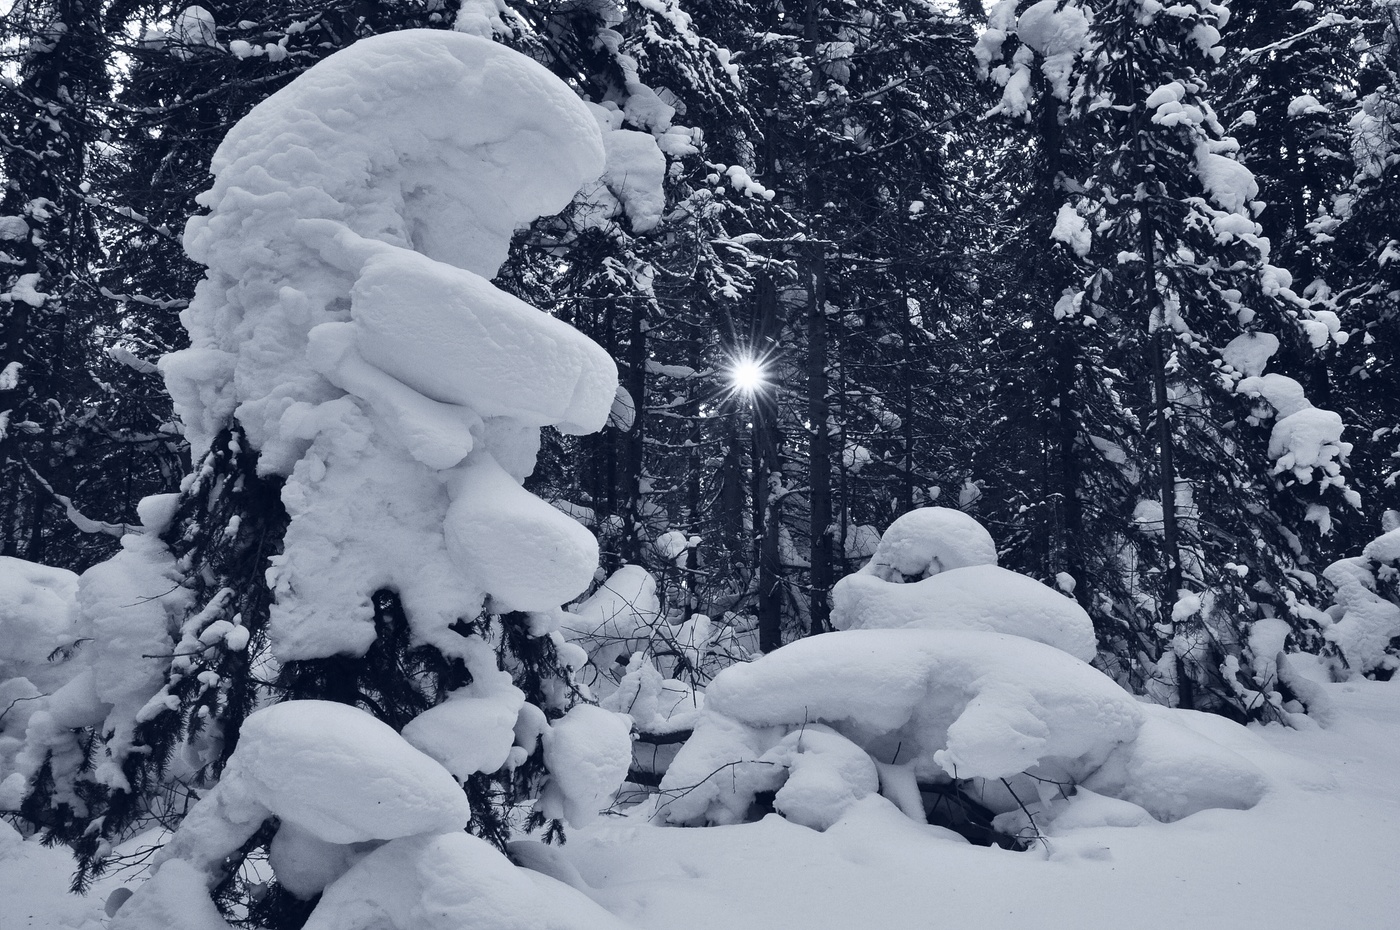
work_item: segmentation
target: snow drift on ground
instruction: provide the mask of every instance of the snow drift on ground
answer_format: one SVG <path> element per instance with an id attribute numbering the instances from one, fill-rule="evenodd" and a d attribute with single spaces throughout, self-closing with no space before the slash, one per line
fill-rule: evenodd
<path id="1" fill-rule="evenodd" d="M 689 831 L 667 828 L 637 818 L 615 817 L 571 833 L 569 844 L 541 857 L 563 876 L 574 871 L 587 893 L 633 930 L 706 930 L 717 926 L 779 930 L 845 930 L 852 927 L 976 927 L 988 930 L 1119 930 L 1128 925 L 1142 930 L 1347 927 L 1351 930 L 1391 930 L 1400 911 L 1400 889 L 1392 875 L 1400 845 L 1400 682 L 1355 681 L 1322 685 L 1335 708 L 1327 728 L 1251 727 L 1226 748 L 1251 760 L 1271 782 L 1269 794 L 1251 810 L 1206 810 L 1169 824 L 1157 823 L 1133 805 L 1081 790 L 1049 825 L 1045 843 L 1021 853 L 969 845 L 942 829 L 915 823 L 878 796 L 866 796 L 823 833 L 773 816 L 756 823 Z M 86 899 L 65 894 L 72 863 L 65 851 L 25 841 L 0 824 L 0 930 L 100 930 L 103 903 L 110 890 L 134 879 L 131 874 L 108 875 Z M 501 879 L 523 916 L 534 913 L 518 879 Z M 453 859 L 490 870 L 467 844 Z"/>

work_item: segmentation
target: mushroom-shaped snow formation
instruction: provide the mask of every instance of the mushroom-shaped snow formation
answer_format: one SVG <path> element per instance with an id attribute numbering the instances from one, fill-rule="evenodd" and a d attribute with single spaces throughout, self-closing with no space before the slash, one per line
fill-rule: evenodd
<path id="1" fill-rule="evenodd" d="M 881 538 L 868 565 L 837 582 L 832 593 L 832 625 L 841 630 L 903 628 L 973 630 L 1011 634 L 1054 646 L 1086 662 L 1094 658 L 1097 642 L 1091 619 L 1077 602 L 1031 578 L 997 567 L 996 547 L 989 533 L 972 517 L 949 508 L 931 507 L 911 511 L 896 519 Z"/>
<path id="2" fill-rule="evenodd" d="M 732 823 L 744 817 L 760 791 L 790 796 L 785 815 L 822 829 L 871 789 L 869 766 L 854 765 L 837 734 L 865 753 L 880 773 L 880 792 L 911 816 L 921 816 L 916 786 L 972 783 L 977 801 L 995 811 L 1018 811 L 1026 799 L 1042 798 L 1047 785 L 1086 784 L 1095 791 L 1139 805 L 1161 821 L 1174 820 L 1210 807 L 1249 808 L 1263 797 L 1268 781 L 1255 765 L 1215 740 L 1194 732 L 1184 711 L 1144 706 L 1097 670 L 1057 649 L 1018 637 L 971 631 L 903 629 L 846 631 L 793 643 L 754 662 L 725 669 L 711 684 L 695 732 L 663 776 L 660 815 L 674 824 Z M 814 730 L 813 760 L 794 757 L 794 735 Z"/>
<path id="3" fill-rule="evenodd" d="M 918 780 L 998 779 L 1031 770 L 1057 780 L 1079 780 L 1097 768 L 1119 744 L 1134 739 L 1143 718 L 1138 703 L 1106 676 L 1058 649 L 1018 637 L 975 631 L 906 629 L 846 631 L 793 643 L 752 663 L 728 668 L 712 681 L 692 746 L 688 742 L 667 771 L 661 790 L 699 785 L 669 803 L 666 816 L 673 823 L 725 822 L 737 809 L 724 794 L 733 779 L 706 777 L 724 762 L 757 759 L 786 732 L 814 722 L 824 724 L 862 748 L 878 763 L 911 766 Z M 712 729 L 730 733 L 718 747 L 704 731 Z"/>
<path id="4" fill-rule="evenodd" d="M 411 30 L 365 39 L 321 62 L 264 102 L 232 130 L 213 159 L 214 187 L 200 199 L 210 212 L 189 222 L 184 245 L 209 270 L 183 317 L 191 348 L 167 356 L 161 367 L 197 456 L 235 416 L 259 455 L 260 471 L 287 476 L 282 498 L 290 517 L 283 553 L 273 559 L 272 646 L 279 661 L 362 654 L 374 640 L 372 595 L 383 587 L 397 590 L 417 641 L 468 661 L 486 653 L 468 648 L 450 627 L 460 618 L 478 616 L 489 597 L 498 611 L 554 609 L 590 584 L 597 560 L 597 540 L 577 523 L 523 491 L 522 480 L 532 471 L 543 425 L 578 434 L 602 429 L 616 393 L 616 366 L 603 350 L 571 327 L 496 288 L 489 280 L 506 256 L 513 232 L 540 215 L 556 212 L 605 167 L 599 125 L 578 95 L 538 64 L 490 40 L 447 31 Z"/>

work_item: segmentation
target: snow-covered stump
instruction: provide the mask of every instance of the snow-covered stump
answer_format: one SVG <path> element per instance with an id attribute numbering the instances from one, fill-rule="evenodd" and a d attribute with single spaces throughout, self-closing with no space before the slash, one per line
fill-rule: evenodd
<path id="1" fill-rule="evenodd" d="M 791 644 L 752 663 L 728 668 L 712 681 L 692 736 L 669 767 L 661 784 L 656 814 L 667 823 L 691 825 L 737 823 L 761 809 L 764 796 L 787 819 L 821 830 L 832 825 L 856 802 L 877 793 L 919 822 L 952 805 L 964 821 L 947 821 L 978 841 L 1040 835 L 1071 807 L 1081 816 L 1078 794 L 1115 798 L 1112 818 L 1172 821 L 1210 807 L 1247 808 L 1259 802 L 1268 786 L 1261 772 L 1222 741 L 1203 735 L 1191 712 L 1144 705 L 1086 662 L 1094 656 L 1092 627 L 1077 603 L 1043 585 L 995 566 L 995 549 L 984 529 L 962 514 L 931 507 L 897 519 L 866 568 L 836 585 L 833 617 L 842 630 Z"/>
<path id="2" fill-rule="evenodd" d="M 185 230 L 185 249 L 208 269 L 182 319 L 192 343 L 160 364 L 200 468 L 179 499 L 149 499 L 120 556 L 86 573 L 78 587 L 79 627 L 94 634 L 66 704 L 65 781 L 87 780 L 96 802 L 75 815 L 86 870 L 101 862 L 107 837 L 130 829 L 174 754 L 175 775 L 201 788 L 227 768 L 168 847 L 156 877 L 119 911 L 121 926 L 221 926 L 212 905 L 181 915 L 170 903 L 194 886 L 211 887 L 272 829 L 272 865 L 285 892 L 309 900 L 369 851 L 386 871 L 427 868 L 433 849 L 481 865 L 480 844 L 455 834 L 468 825 L 500 844 L 508 832 L 499 797 L 540 794 L 536 815 L 583 824 L 608 803 L 631 761 L 628 717 L 583 704 L 571 679 L 586 657 L 558 633 L 562 604 L 585 591 L 597 567 L 597 542 L 583 526 L 524 490 L 546 426 L 577 435 L 603 428 L 617 392 L 615 363 L 582 334 L 491 284 L 518 228 L 564 207 L 605 172 L 606 146 L 595 114 L 543 66 L 486 39 L 443 31 L 405 31 L 362 40 L 317 65 L 258 106 L 230 132 L 213 159 L 214 184 Z M 240 612 L 241 584 L 183 545 L 192 536 L 244 540 L 244 517 L 211 504 L 257 484 L 274 513 L 253 544 L 234 547 L 257 571 L 239 575 L 262 594 L 261 611 Z M 395 788 L 410 769 L 432 782 L 419 820 L 380 826 L 367 808 L 307 823 L 320 798 L 338 811 L 356 798 L 403 801 Z M 425 922 L 393 910 L 413 898 L 398 891 L 355 905 L 360 889 L 343 895 L 327 927 L 383 925 L 354 915 L 366 907 L 393 926 L 459 926 L 466 911 L 445 907 L 458 923 Z M 351 766 L 352 751 L 327 731 L 343 725 L 373 744 L 381 762 Z M 95 727 L 106 757 L 87 775 L 71 728 Z M 493 892 L 422 879 L 462 901 Z M 65 732 L 57 723 L 38 735 L 50 760 Z M 550 918 L 541 924 L 504 917 L 495 926 L 593 926 Z M 261 701 L 289 698 L 289 703 L 246 716 Z M 253 670 L 277 683 L 271 694 L 252 681 Z M 616 209 L 647 199 L 631 188 Z"/>

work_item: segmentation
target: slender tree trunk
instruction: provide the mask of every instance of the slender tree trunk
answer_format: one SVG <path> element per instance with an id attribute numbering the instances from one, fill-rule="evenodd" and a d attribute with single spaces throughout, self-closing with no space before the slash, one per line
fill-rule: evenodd
<path id="1" fill-rule="evenodd" d="M 810 511 L 809 535 L 811 594 L 810 632 L 814 635 L 829 629 L 829 593 L 832 583 L 830 438 L 828 431 L 827 375 L 828 337 L 825 309 L 825 266 L 824 243 L 813 242 L 808 245 L 808 301 L 807 314 L 808 346 L 807 369 L 808 415 L 810 424 L 809 465 Z"/>
<path id="2" fill-rule="evenodd" d="M 646 472 L 645 451 L 647 356 L 646 329 L 647 301 L 634 299 L 630 323 L 626 360 L 627 375 L 624 386 L 630 395 L 634 406 L 633 424 L 623 438 L 625 463 L 623 474 L 627 485 L 623 511 L 625 537 L 620 546 L 620 555 L 625 562 L 640 563 L 644 544 L 641 515 Z"/>
<path id="3" fill-rule="evenodd" d="M 757 547 L 756 558 L 758 581 L 758 615 L 761 650 L 768 653 L 781 645 L 781 574 L 779 501 L 774 499 L 772 491 L 781 480 L 776 400 L 772 387 L 753 392 L 753 525 Z M 774 281 L 766 273 L 760 280 L 756 310 L 754 348 L 760 357 L 770 354 L 776 343 L 779 330 L 777 289 Z"/>
<path id="4" fill-rule="evenodd" d="M 1140 219 L 1140 246 L 1144 263 L 1144 301 L 1148 309 L 1155 430 L 1158 450 L 1159 492 L 1163 520 L 1162 543 L 1165 574 L 1159 594 L 1158 611 L 1159 621 L 1163 628 L 1174 629 L 1173 610 L 1182 585 L 1181 559 L 1176 504 L 1173 415 L 1168 388 L 1167 369 L 1171 332 L 1157 288 L 1156 275 L 1157 261 L 1155 231 L 1143 206 Z M 1195 703 L 1194 684 L 1186 669 L 1183 657 L 1177 654 L 1176 661 L 1179 706 L 1190 709 Z"/>

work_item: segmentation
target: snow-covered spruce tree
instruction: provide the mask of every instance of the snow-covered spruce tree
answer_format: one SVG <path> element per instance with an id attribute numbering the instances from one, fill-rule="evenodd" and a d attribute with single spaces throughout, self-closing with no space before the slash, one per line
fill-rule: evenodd
<path id="1" fill-rule="evenodd" d="M 1072 301 L 1082 278 L 1081 257 L 1089 238 L 1056 235 L 1071 196 L 1095 156 L 1095 142 L 1070 126 L 1081 56 L 1089 50 L 1089 21 L 1082 7 L 1042 1 L 1028 6 L 1009 0 L 993 6 L 977 48 L 979 67 L 1000 94 L 989 115 L 1002 136 L 991 190 L 1010 201 L 1004 229 L 988 259 L 983 289 L 988 302 L 984 332 L 977 332 L 982 368 L 1008 372 L 987 399 L 988 442 L 976 473 L 990 483 L 983 514 L 1006 522 L 1002 537 L 1004 564 L 1068 590 L 1094 617 L 1103 666 L 1126 684 L 1141 686 L 1141 633 L 1115 605 L 1131 599 L 1120 558 L 1130 524 L 1118 503 L 1134 495 L 1138 472 L 1126 455 L 1139 423 L 1123 401 L 1125 374 L 1104 363 L 1116 335 L 1105 326 L 1088 325 Z"/>
<path id="2" fill-rule="evenodd" d="M 1321 345 L 1335 333 L 1326 320 L 1308 318 L 1306 305 L 1290 290 L 1291 276 L 1269 263 L 1269 245 L 1253 218 L 1257 186 L 1209 106 L 1207 77 L 1222 52 L 1218 32 L 1229 11 L 1207 2 L 1164 9 L 1151 2 L 1087 3 L 1073 12 L 1076 22 L 1088 21 L 1087 48 L 1056 64 L 1071 73 L 1073 111 L 1064 128 L 1082 140 L 1092 168 L 1070 191 L 1052 234 L 1083 258 L 1084 283 L 1065 299 L 1066 312 L 1111 332 L 1104 363 L 1126 375 L 1120 390 L 1140 427 L 1125 433 L 1140 485 L 1121 570 L 1134 578 L 1132 597 L 1115 605 L 1148 645 L 1137 661 L 1158 680 L 1152 689 L 1167 701 L 1244 716 L 1273 715 L 1286 694 L 1277 691 L 1274 660 L 1281 644 L 1251 623 L 1276 616 L 1306 645 L 1317 645 L 1316 588 L 1306 571 L 1335 504 L 1356 505 L 1339 472 L 1346 453 L 1338 415 L 1311 407 L 1296 380 L 1263 371 L 1280 346 Z M 1072 7 L 1041 3 L 1004 22 L 1008 31 L 1045 17 L 1065 18 Z M 1021 48 L 1027 66 L 1036 52 L 1033 44 Z M 1260 422 L 1276 414 L 1279 421 L 1269 430 Z M 1265 398 L 1252 411 L 1245 396 Z M 1002 72 L 1010 89 L 1017 72 Z"/>
<path id="3" fill-rule="evenodd" d="M 1354 468 L 1368 506 L 1375 510 L 1400 508 L 1400 471 L 1396 467 L 1396 454 L 1400 447 L 1395 400 L 1400 390 L 1400 237 L 1396 233 L 1395 218 L 1400 208 L 1400 11 L 1393 4 L 1360 2 L 1354 11 L 1364 18 L 1358 45 L 1364 50 L 1355 79 L 1360 103 L 1350 114 L 1351 177 L 1312 229 L 1329 254 L 1325 305 L 1340 314 L 1353 337 L 1343 349 L 1334 383 L 1336 402 L 1358 426 Z"/>
<path id="4" fill-rule="evenodd" d="M 102 445 L 106 423 L 94 414 L 100 385 L 91 373 L 97 316 L 104 307 L 91 271 L 102 255 L 94 216 L 86 197 L 92 147 L 100 138 L 99 114 L 110 89 L 110 47 L 102 24 L 102 4 L 79 0 L 21 0 L 9 8 L 0 26 L 0 178 L 0 429 L 0 547 L 5 554 L 79 569 L 109 551 L 110 537 L 85 535 L 66 514 L 73 509 L 63 494 L 92 502 L 104 493 L 86 485 L 101 474 L 94 461 L 112 451 Z M 118 498 L 110 484 L 105 494 Z"/>
<path id="5" fill-rule="evenodd" d="M 1355 0 L 1319 0 L 1280 9 L 1277 5 L 1253 0 L 1236 0 L 1228 5 L 1232 16 L 1222 30 L 1227 48 L 1215 86 L 1222 122 L 1240 145 L 1240 159 L 1250 168 L 1259 186 L 1259 199 L 1268 205 L 1257 218 L 1271 244 L 1273 261 L 1292 272 L 1303 288 L 1320 286 L 1327 254 L 1307 229 L 1350 177 L 1348 115 L 1356 103 Z"/>
<path id="6" fill-rule="evenodd" d="M 136 0 L 112 5 L 106 19 L 124 63 L 116 105 L 105 114 L 105 142 L 93 166 L 91 199 L 102 221 L 107 254 L 98 276 L 118 323 L 108 329 L 109 352 L 127 365 L 106 364 L 100 378 L 115 387 L 110 402 L 133 431 L 144 427 L 144 435 L 170 419 L 169 401 L 149 363 L 186 342 L 178 317 L 204 270 L 183 251 L 179 235 L 186 221 L 199 210 L 194 198 L 206 187 L 211 157 L 228 130 L 259 102 L 319 60 L 363 37 L 396 29 L 442 24 L 446 16 L 437 3 L 407 2 L 384 5 L 276 0 L 250 8 L 247 4 L 208 0 L 195 4 Z M 164 451 L 147 443 L 145 459 L 164 467 L 166 462 L 151 454 Z"/>
<path id="7" fill-rule="evenodd" d="M 101 867 L 111 845 L 147 816 L 178 821 L 186 792 L 203 790 L 228 767 L 247 773 L 261 753 L 295 751 L 249 744 L 241 726 L 254 707 L 272 701 L 330 701 L 367 710 L 443 766 L 466 788 L 472 832 L 503 844 L 506 806 L 542 791 L 537 817 L 585 820 L 625 771 L 630 750 L 622 718 L 576 703 L 570 672 L 582 659 L 556 635 L 559 607 L 592 581 L 598 546 L 589 531 L 523 489 L 545 425 L 576 433 L 601 428 L 613 403 L 617 369 L 599 348 L 572 329 L 489 284 L 519 226 L 560 208 L 605 166 L 597 121 L 568 88 L 535 63 L 484 39 L 449 32 L 409 31 L 364 40 L 317 66 L 253 110 L 230 134 L 213 158 L 214 184 L 186 229 L 185 246 L 208 270 L 183 318 L 192 344 L 161 364 L 199 465 L 179 496 L 145 501 L 142 531 L 125 537 L 121 554 L 84 575 L 80 591 L 86 669 L 32 718 L 21 771 L 28 817 L 79 848 L 84 876 Z M 293 811 L 267 803 L 208 836 L 182 830 L 164 859 L 192 857 L 200 882 L 224 905 L 239 901 L 238 863 L 272 841 Z M 308 911 L 323 882 L 289 884 L 265 897 L 249 919 L 274 923 Z M 240 795 L 231 788 L 195 812 L 213 817 Z M 569 777 L 580 754 L 594 756 L 593 777 Z M 454 828 L 463 803 L 440 822 Z M 403 835 L 355 836 L 356 843 Z"/>

